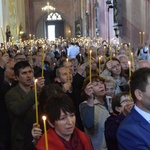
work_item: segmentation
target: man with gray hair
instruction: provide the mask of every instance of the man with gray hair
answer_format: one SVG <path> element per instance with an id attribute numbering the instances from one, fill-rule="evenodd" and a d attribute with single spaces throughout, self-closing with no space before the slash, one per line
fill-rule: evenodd
<path id="1" fill-rule="evenodd" d="M 129 60 L 128 56 L 124 54 L 121 54 L 117 56 L 117 57 L 120 62 L 120 63 L 125 75 L 128 77 L 129 77 L 129 67 L 128 60 Z"/>
<path id="2" fill-rule="evenodd" d="M 136 66 L 136 70 L 140 69 L 141 68 L 146 68 L 144 67 L 150 68 L 150 62 L 147 60 L 141 60 L 137 62 Z"/>
<path id="3" fill-rule="evenodd" d="M 120 62 L 121 66 L 124 71 L 129 69 L 128 60 L 128 56 L 125 55 L 125 54 L 121 54 L 117 56 L 117 57 Z"/>

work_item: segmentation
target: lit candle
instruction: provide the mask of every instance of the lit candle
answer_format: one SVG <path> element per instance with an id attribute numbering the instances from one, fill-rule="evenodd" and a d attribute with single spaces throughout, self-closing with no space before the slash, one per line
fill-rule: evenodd
<path id="1" fill-rule="evenodd" d="M 42 116 L 44 128 L 44 131 L 45 143 L 46 150 L 48 150 L 48 142 L 47 134 L 46 130 L 47 132 L 46 125 L 46 116 Z"/>
<path id="2" fill-rule="evenodd" d="M 92 66 L 91 67 L 92 63 L 91 65 L 92 61 L 91 56 L 92 50 L 90 50 L 90 54 L 89 63 L 90 61 L 89 67 L 89 71 L 90 83 L 91 83 L 92 70 L 91 68 Z"/>
<path id="3" fill-rule="evenodd" d="M 134 61 L 134 57 L 132 51 L 131 54 L 131 58 L 132 70 L 135 71 Z"/>
<path id="4" fill-rule="evenodd" d="M 129 67 L 129 79 L 131 76 L 131 63 L 132 62 L 128 61 Z"/>
<path id="5" fill-rule="evenodd" d="M 37 79 L 35 79 L 34 84 L 34 89 L 35 99 L 35 103 L 36 117 L 36 123 L 38 123 L 38 106 L 37 93 L 37 86 L 36 88 Z"/>
<path id="6" fill-rule="evenodd" d="M 130 43 L 128 43 L 129 46 L 128 51 L 128 55 L 132 54 L 131 53 L 131 50 Z"/>
<path id="7" fill-rule="evenodd" d="M 142 39 L 141 32 L 139 32 L 140 40 L 140 46 L 142 43 Z"/>
<path id="8" fill-rule="evenodd" d="M 69 59 L 68 58 L 66 59 L 67 63 L 67 67 L 68 69 L 67 73 L 68 75 L 67 74 L 68 79 L 68 83 L 70 83 L 70 72 L 69 63 Z"/>
<path id="9" fill-rule="evenodd" d="M 29 38 L 31 39 L 31 34 L 29 34 Z"/>
<path id="10" fill-rule="evenodd" d="M 80 52 L 79 56 L 80 54 L 80 65 L 82 61 L 82 56 Z"/>
<path id="11" fill-rule="evenodd" d="M 107 48 L 108 47 L 104 46 L 104 57 L 103 55 L 104 65 L 106 62 L 106 54 Z"/>
<path id="12" fill-rule="evenodd" d="M 42 54 L 42 75 L 41 75 L 43 78 L 44 74 L 44 47 L 43 45 Z"/>
<path id="13" fill-rule="evenodd" d="M 142 42 L 143 46 L 146 44 L 144 44 L 145 40 L 145 32 L 143 32 L 143 42 L 142 40 L 143 44 Z"/>

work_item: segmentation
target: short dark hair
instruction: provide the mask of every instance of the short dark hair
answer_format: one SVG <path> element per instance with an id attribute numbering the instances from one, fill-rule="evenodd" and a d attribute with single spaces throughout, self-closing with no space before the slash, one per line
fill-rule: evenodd
<path id="1" fill-rule="evenodd" d="M 63 93 L 63 91 L 61 87 L 57 84 L 48 84 L 50 85 L 45 85 L 42 89 L 39 95 L 39 102 L 43 109 L 46 105 L 47 99 L 52 96 L 60 93 Z"/>
<path id="2" fill-rule="evenodd" d="M 61 73 L 60 72 L 61 69 L 66 67 L 60 67 L 56 69 L 56 77 L 60 78 Z"/>
<path id="3" fill-rule="evenodd" d="M 53 125 L 54 125 L 55 121 L 59 120 L 60 118 L 61 110 L 66 114 L 67 112 L 71 113 L 75 113 L 75 107 L 71 99 L 68 95 L 61 93 L 59 94 L 58 94 L 48 98 L 46 106 L 46 112 L 48 116 L 48 118 Z"/>
<path id="4" fill-rule="evenodd" d="M 26 61 L 19 61 L 21 62 L 17 62 L 14 67 L 14 72 L 16 76 L 19 76 L 19 73 L 20 69 L 24 69 L 24 68 L 28 67 L 32 68 L 30 64 Z"/>
<path id="5" fill-rule="evenodd" d="M 134 93 L 136 89 L 138 89 L 143 92 L 145 92 L 146 87 L 148 84 L 148 77 L 150 77 L 150 68 L 141 68 L 137 70 L 132 74 L 130 84 L 131 93 L 134 100 L 135 100 L 137 99 Z"/>
<path id="6" fill-rule="evenodd" d="M 63 57 L 59 59 L 59 67 L 64 67 L 64 63 L 67 62 L 67 59 Z M 69 60 L 68 58 L 68 62 L 71 62 L 70 58 Z"/>
<path id="7" fill-rule="evenodd" d="M 115 108 L 117 107 L 121 107 L 121 102 L 120 104 L 121 98 L 122 96 L 129 95 L 129 93 L 127 92 L 123 92 L 116 94 L 112 99 L 112 109 L 115 114 L 119 114 L 119 112 L 117 112 Z"/>
<path id="8" fill-rule="evenodd" d="M 15 57 L 14 55 L 14 60 L 18 60 L 19 58 L 16 57 L 23 55 L 24 56 L 25 56 L 26 59 L 26 56 L 20 52 L 18 53 L 16 53 Z M 20 60 L 23 61 L 27 61 L 25 60 Z"/>

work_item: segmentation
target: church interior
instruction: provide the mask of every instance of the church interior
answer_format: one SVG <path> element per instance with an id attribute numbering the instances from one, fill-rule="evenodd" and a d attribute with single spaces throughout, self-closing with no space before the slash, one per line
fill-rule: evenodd
<path id="1" fill-rule="evenodd" d="M 150 0 L 0 0 L 0 119 L 0 150 L 104 150 L 150 150 L 150 144 L 149 140 L 150 136 Z"/>
<path id="2" fill-rule="evenodd" d="M 1 29 L 0 40 L 2 44 L 6 40 L 6 36 L 7 28 L 9 28 L 12 37 L 16 40 L 20 37 L 24 39 L 29 39 L 31 35 L 37 38 L 48 38 L 48 26 L 55 27 L 54 39 L 60 36 L 65 39 L 67 38 L 84 37 L 92 39 L 97 38 L 101 38 L 105 40 L 109 39 L 116 38 L 119 43 L 130 43 L 132 48 L 136 49 L 140 42 L 140 36 L 144 37 L 144 41 L 148 40 L 150 35 L 150 30 L 149 26 L 150 18 L 150 0 L 134 0 L 130 1 L 108 0 L 46 0 L 0 0 L 0 23 Z M 51 10 L 44 10 L 48 5 L 52 6 L 55 9 Z"/>

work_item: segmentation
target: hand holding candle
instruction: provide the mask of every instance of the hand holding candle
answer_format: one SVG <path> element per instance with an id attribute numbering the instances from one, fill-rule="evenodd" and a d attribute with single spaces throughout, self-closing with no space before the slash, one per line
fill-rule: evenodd
<path id="1" fill-rule="evenodd" d="M 48 141 L 47 134 L 46 130 L 47 132 L 46 125 L 46 116 L 43 116 L 42 119 L 43 119 L 44 131 L 45 140 L 45 144 L 46 150 L 48 150 Z"/>

